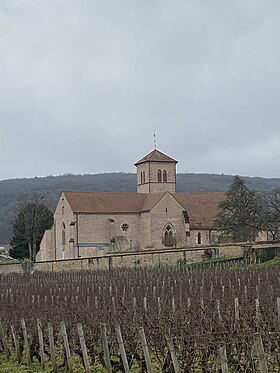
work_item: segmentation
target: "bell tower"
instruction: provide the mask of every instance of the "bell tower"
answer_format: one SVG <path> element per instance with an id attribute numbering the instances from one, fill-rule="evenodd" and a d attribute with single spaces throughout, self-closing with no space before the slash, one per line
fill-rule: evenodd
<path id="1" fill-rule="evenodd" d="M 156 149 L 154 150 L 134 164 L 137 168 L 137 193 L 153 193 L 166 192 L 168 191 L 172 193 L 176 193 L 176 167 L 177 161 Z"/>

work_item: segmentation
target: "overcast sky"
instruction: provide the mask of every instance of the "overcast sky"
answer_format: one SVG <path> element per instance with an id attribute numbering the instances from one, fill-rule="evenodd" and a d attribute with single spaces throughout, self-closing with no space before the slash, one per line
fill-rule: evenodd
<path id="1" fill-rule="evenodd" d="M 156 133 L 157 148 L 178 160 L 178 172 L 217 173 L 272 177 L 280 177 L 280 0 L 64 0 L 0 0 L 0 179 L 54 175 L 69 173 L 96 173 L 116 171 L 135 172 L 133 164 L 153 149 L 153 134 Z"/>

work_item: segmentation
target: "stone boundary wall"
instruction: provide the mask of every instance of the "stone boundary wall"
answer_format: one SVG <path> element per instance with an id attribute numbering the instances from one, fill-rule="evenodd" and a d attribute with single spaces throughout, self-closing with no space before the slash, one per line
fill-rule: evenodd
<path id="1" fill-rule="evenodd" d="M 181 263 L 195 263 L 203 260 L 204 251 L 207 249 L 218 249 L 219 253 L 218 257 L 227 258 L 239 257 L 243 255 L 243 249 L 238 245 L 229 245 L 231 246 L 213 247 L 205 247 L 186 249 L 170 249 L 158 251 L 142 251 L 134 252 L 105 254 L 105 255 L 86 258 L 38 262 L 34 264 L 34 271 L 59 271 L 107 269 L 121 267 L 133 267 L 144 266 L 148 267 L 164 265 L 177 265 Z M 19 263 L 5 263 L 0 266 L 0 274 L 17 273 L 23 273 L 22 265 Z"/>
<path id="2" fill-rule="evenodd" d="M 17 262 L 7 263 L 5 262 L 0 264 L 0 275 L 4 275 L 12 273 L 23 273 L 22 264 Z"/>
<path id="3" fill-rule="evenodd" d="M 34 271 L 55 271 L 88 270 L 100 270 L 125 267 L 153 267 L 171 265 L 190 264 L 200 262 L 205 258 L 205 250 L 211 250 L 216 253 L 216 258 L 223 258 L 227 259 L 242 258 L 244 253 L 245 248 L 263 249 L 280 248 L 280 243 L 269 243 L 248 244 L 231 244 L 188 248 L 144 251 L 131 252 L 113 253 L 92 257 L 76 259 L 72 259 L 53 261 L 36 262 L 33 267 Z M 23 273 L 22 263 L 6 263 L 0 264 L 0 274 L 19 273 Z"/>

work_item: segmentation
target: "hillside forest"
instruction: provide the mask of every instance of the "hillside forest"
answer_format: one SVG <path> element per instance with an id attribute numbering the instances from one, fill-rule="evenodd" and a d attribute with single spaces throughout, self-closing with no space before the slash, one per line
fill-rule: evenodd
<path id="1" fill-rule="evenodd" d="M 70 174 L 59 176 L 38 177 L 26 179 L 13 179 L 0 181 L 0 245 L 9 243 L 11 235 L 11 223 L 16 216 L 19 203 L 36 194 L 38 194 L 44 198 L 45 203 L 49 206 L 51 210 L 54 210 L 60 195 L 62 191 L 130 192 L 136 192 L 136 174 L 128 173 L 106 173 L 100 174 L 74 175 Z M 177 175 L 177 192 L 226 192 L 234 177 L 230 175 L 206 174 L 182 173 Z M 280 179 L 274 178 L 269 179 L 257 177 L 243 177 L 248 187 L 252 188 L 258 192 L 270 192 L 275 188 L 280 187 Z"/>

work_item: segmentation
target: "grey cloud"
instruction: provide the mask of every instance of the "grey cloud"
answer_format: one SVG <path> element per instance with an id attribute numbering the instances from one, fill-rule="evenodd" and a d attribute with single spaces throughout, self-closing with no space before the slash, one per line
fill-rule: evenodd
<path id="1" fill-rule="evenodd" d="M 156 130 L 159 148 L 179 160 L 179 172 L 209 172 L 280 177 L 278 166 L 280 134 L 279 117 L 280 7 L 278 0 L 228 2 L 217 0 L 209 2 L 197 0 L 108 1 L 83 0 L 78 2 L 70 0 L 25 0 L 1 0 L 0 5 L 0 120 L 1 125 L 0 148 L 0 179 L 71 172 L 78 173 L 117 171 L 134 171 L 133 163 L 153 148 L 153 134 Z"/>

